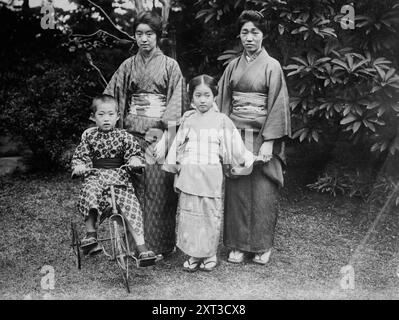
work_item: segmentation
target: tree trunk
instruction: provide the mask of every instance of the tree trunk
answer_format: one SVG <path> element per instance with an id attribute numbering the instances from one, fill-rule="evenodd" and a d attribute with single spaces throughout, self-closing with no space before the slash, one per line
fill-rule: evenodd
<path id="1" fill-rule="evenodd" d="M 171 1 L 169 0 L 160 0 L 161 4 L 163 5 L 162 10 L 162 18 L 163 30 L 163 34 L 166 35 L 167 33 L 167 29 L 169 17 L 169 15 L 171 7 Z"/>
<path id="2" fill-rule="evenodd" d="M 29 10 L 29 0 L 24 0 L 22 6 L 22 10 L 25 11 Z"/>
<path id="3" fill-rule="evenodd" d="M 144 11 L 144 7 L 142 1 L 140 0 L 132 0 L 132 1 L 135 6 L 137 13 L 139 13 L 143 11 Z"/>

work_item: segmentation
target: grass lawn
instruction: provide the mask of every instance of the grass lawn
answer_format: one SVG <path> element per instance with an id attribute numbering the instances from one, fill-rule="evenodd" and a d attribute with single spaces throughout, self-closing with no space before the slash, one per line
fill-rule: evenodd
<path id="1" fill-rule="evenodd" d="M 276 230 L 275 248 L 268 266 L 254 265 L 249 258 L 243 265 L 233 265 L 226 262 L 228 250 L 221 245 L 219 252 L 221 265 L 212 273 L 197 272 L 190 275 L 181 269 L 185 256 L 179 251 L 153 267 L 138 270 L 134 267 L 131 272 L 131 294 L 127 294 L 122 283 L 122 278 L 115 263 L 106 259 L 103 255 L 83 259 L 83 265 L 80 271 L 75 267 L 73 255 L 70 249 L 70 218 L 83 224 L 75 209 L 75 203 L 79 191 L 80 181 L 72 181 L 66 173 L 53 176 L 33 175 L 12 176 L 0 179 L 0 299 L 228 299 L 399 299 L 399 279 L 396 274 L 399 263 L 398 250 L 398 216 L 396 211 L 385 215 L 363 247 L 358 248 L 378 213 L 378 208 L 371 209 L 353 199 L 343 198 L 334 198 L 309 191 L 298 183 L 301 179 L 288 176 L 287 187 L 283 190 Z M 343 290 L 340 285 L 341 269 L 351 261 L 355 271 L 355 290 Z M 41 270 L 44 265 L 51 265 L 55 271 L 55 288 L 49 292 L 41 289 Z"/>

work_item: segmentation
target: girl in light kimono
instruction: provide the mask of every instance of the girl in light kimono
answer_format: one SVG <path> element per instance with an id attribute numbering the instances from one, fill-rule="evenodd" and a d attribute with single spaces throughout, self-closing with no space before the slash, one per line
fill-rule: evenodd
<path id="1" fill-rule="evenodd" d="M 213 98 L 217 95 L 217 83 L 211 76 L 201 75 L 191 80 L 188 87 L 194 110 L 185 112 L 180 127 L 164 164 L 164 170 L 175 173 L 175 189 L 179 194 L 177 225 L 177 246 L 190 257 L 183 264 L 184 270 L 191 272 L 198 270 L 211 271 L 218 265 L 217 254 L 223 210 L 222 194 L 223 176 L 222 163 L 232 169 L 236 167 L 244 166 L 249 167 L 255 160 L 253 154 L 246 149 L 239 133 L 230 119 L 224 114 L 219 112 Z"/>
<path id="2" fill-rule="evenodd" d="M 223 113 L 229 116 L 238 129 L 242 129 L 242 134 L 246 147 L 255 154 L 260 156 L 265 162 L 254 166 L 251 174 L 237 179 L 226 178 L 224 234 L 224 245 L 232 249 L 227 260 L 233 263 L 241 263 L 244 259 L 244 252 L 252 253 L 253 262 L 263 265 L 268 262 L 272 248 L 277 215 L 278 188 L 283 185 L 282 167 L 285 163 L 283 139 L 291 134 L 290 121 L 289 99 L 282 69 L 278 61 L 271 57 L 262 46 L 262 41 L 266 32 L 262 14 L 256 11 L 249 10 L 243 12 L 238 19 L 240 37 L 244 50 L 243 54 L 229 63 L 224 72 L 219 82 L 219 94 L 217 98 L 217 102 Z M 249 130 L 254 136 L 246 134 Z"/>
<path id="3" fill-rule="evenodd" d="M 139 49 L 137 54 L 124 61 L 112 77 L 104 92 L 113 96 L 117 99 L 120 112 L 123 118 L 119 125 L 137 138 L 146 157 L 145 178 L 139 182 L 139 199 L 143 207 L 145 238 L 148 245 L 161 259 L 164 254 L 172 252 L 175 246 L 175 218 L 177 202 L 177 198 L 173 190 L 173 175 L 162 171 L 159 162 L 166 152 L 168 141 L 172 141 L 176 129 L 175 127 L 182 114 L 183 99 L 183 78 L 178 63 L 173 59 L 164 55 L 158 46 L 162 30 L 162 23 L 160 18 L 156 13 L 145 11 L 136 18 L 134 25 L 135 38 Z"/>

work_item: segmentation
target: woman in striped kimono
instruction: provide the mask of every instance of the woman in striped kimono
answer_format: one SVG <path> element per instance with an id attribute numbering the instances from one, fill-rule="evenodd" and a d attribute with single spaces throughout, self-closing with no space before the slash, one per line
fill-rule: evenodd
<path id="1" fill-rule="evenodd" d="M 158 46 L 161 34 L 162 27 L 161 18 L 154 12 L 143 12 L 137 18 L 134 24 L 135 37 L 139 48 L 138 53 L 124 61 L 115 73 L 105 89 L 104 93 L 112 95 L 117 99 L 120 113 L 124 120 L 119 125 L 137 138 L 146 156 L 146 163 L 145 174 L 138 188 L 138 197 L 143 208 L 144 218 L 144 228 L 145 240 L 148 247 L 162 258 L 164 254 L 172 252 L 175 246 L 175 216 L 177 204 L 177 197 L 173 190 L 173 175 L 161 170 L 160 158 L 163 158 L 168 140 L 172 141 L 172 136 L 176 131 L 176 124 L 182 115 L 183 95 L 183 78 L 178 63 L 173 59 L 164 55 Z"/>
<path id="2" fill-rule="evenodd" d="M 226 178 L 225 196 L 224 245 L 232 249 L 227 260 L 233 263 L 241 263 L 244 259 L 244 252 L 253 253 L 253 262 L 260 264 L 266 264 L 269 259 L 273 243 L 277 214 L 278 188 L 283 185 L 282 165 L 285 163 L 283 138 L 291 134 L 290 123 L 289 100 L 287 89 L 281 67 L 278 61 L 270 57 L 262 45 L 263 38 L 266 31 L 263 21 L 263 15 L 257 11 L 247 10 L 240 15 L 238 22 L 240 36 L 244 49 L 243 54 L 229 63 L 224 72 L 219 82 L 219 92 L 217 103 L 223 113 L 227 114 L 241 132 L 246 147 L 256 155 L 260 155 L 266 163 L 255 165 L 250 175 L 244 175 L 237 178 Z"/>

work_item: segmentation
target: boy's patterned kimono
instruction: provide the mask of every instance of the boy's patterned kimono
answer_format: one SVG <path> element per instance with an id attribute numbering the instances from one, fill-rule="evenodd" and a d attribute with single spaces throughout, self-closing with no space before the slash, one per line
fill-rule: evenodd
<path id="1" fill-rule="evenodd" d="M 100 215 L 109 204 L 109 184 L 115 184 L 119 185 L 115 189 L 115 199 L 125 217 L 130 224 L 137 235 L 143 235 L 143 223 L 142 212 L 133 187 L 129 173 L 124 170 L 99 168 L 105 166 L 100 163 L 105 161 L 123 164 L 129 162 L 131 158 L 137 157 L 144 161 L 140 147 L 132 135 L 121 129 L 116 128 L 106 132 L 96 127 L 87 129 L 82 135 L 81 142 L 77 147 L 72 160 L 72 169 L 82 164 L 89 168 L 98 167 L 100 172 L 93 171 L 86 177 L 82 187 L 79 199 L 77 206 L 79 211 L 86 219 L 90 209 L 97 209 Z"/>

